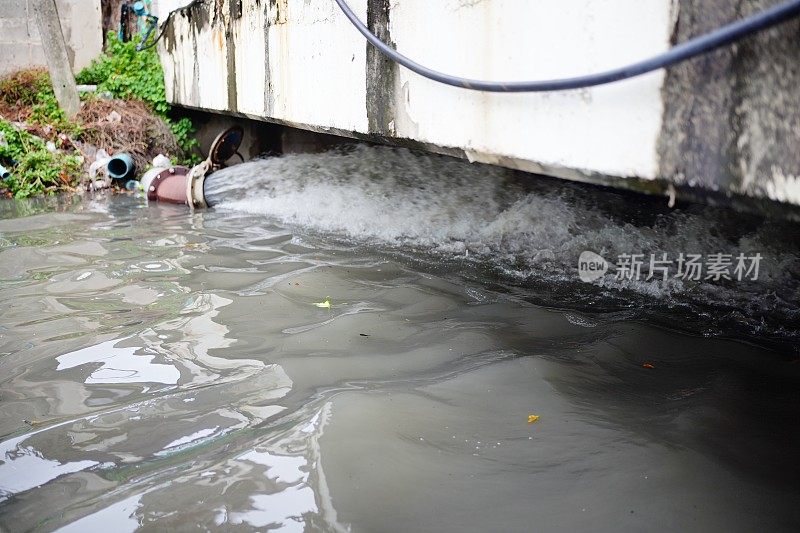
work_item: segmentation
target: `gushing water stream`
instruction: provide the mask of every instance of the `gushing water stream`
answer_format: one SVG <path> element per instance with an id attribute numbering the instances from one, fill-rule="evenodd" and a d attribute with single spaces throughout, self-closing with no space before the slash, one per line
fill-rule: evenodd
<path id="1" fill-rule="evenodd" d="M 485 282 L 488 270 L 491 280 L 541 289 L 545 305 L 614 308 L 642 307 L 670 323 L 679 316 L 683 325 L 705 333 L 795 338 L 800 320 L 800 236 L 794 223 L 764 219 L 706 206 L 691 206 L 671 211 L 661 199 L 650 200 L 597 188 L 578 187 L 565 182 L 537 181 L 497 167 L 472 165 L 446 157 L 422 156 L 403 149 L 363 146 L 324 154 L 294 155 L 257 161 L 228 168 L 215 175 L 206 183 L 206 194 L 219 209 L 263 215 L 274 221 L 356 242 L 432 260 L 480 270 L 475 275 Z M 642 255 L 641 276 L 621 276 L 613 268 L 589 287 L 579 281 L 578 260 L 583 251 L 593 251 L 614 264 L 620 256 Z M 727 276 L 717 279 L 704 270 L 695 278 L 678 275 L 678 255 L 700 255 L 704 261 L 719 253 L 731 263 Z M 743 256 L 746 269 L 758 253 L 758 275 L 736 277 L 736 257 Z M 667 277 L 658 272 L 648 280 L 650 256 L 662 261 L 665 253 L 670 264 Z"/>

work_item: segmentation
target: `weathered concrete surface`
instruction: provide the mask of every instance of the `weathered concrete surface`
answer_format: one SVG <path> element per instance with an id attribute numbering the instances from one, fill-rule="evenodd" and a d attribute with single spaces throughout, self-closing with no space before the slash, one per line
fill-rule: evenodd
<path id="1" fill-rule="evenodd" d="M 32 0 L 0 0 L 0 76 L 20 69 L 47 65 L 34 15 Z M 68 55 L 71 67 L 75 73 L 89 65 L 91 61 L 102 52 L 103 39 L 100 0 L 56 0 L 64 37 L 67 43 Z"/>
<path id="2" fill-rule="evenodd" d="M 677 183 L 714 190 L 721 190 L 800 205 L 800 152 L 797 148 L 800 137 L 800 23 L 792 22 L 728 48 L 669 70 L 664 87 L 665 114 L 659 145 L 661 173 Z M 770 0 L 751 0 L 735 3 L 719 0 L 681 0 L 674 39 L 681 41 L 732 20 L 752 13 L 778 3 Z"/>
<path id="3" fill-rule="evenodd" d="M 800 137 L 800 77 L 798 21 L 666 72 L 657 72 L 620 83 L 585 90 L 540 94 L 487 94 L 449 87 L 424 79 L 382 58 L 356 32 L 331 0 L 206 0 L 175 13 L 160 46 L 169 100 L 183 106 L 251 117 L 306 129 L 411 146 L 533 172 L 662 194 L 677 188 L 678 194 L 767 199 L 800 206 L 800 153 L 795 148 Z M 774 0 L 743 0 L 733 5 L 725 0 L 577 1 L 462 0 L 350 0 L 355 12 L 385 41 L 428 66 L 459 75 L 496 80 L 555 78 L 608 69 L 665 51 L 671 45 L 772 4 Z"/>
<path id="4" fill-rule="evenodd" d="M 63 33 L 55 0 L 32 0 L 34 14 L 37 22 L 43 50 L 50 74 L 53 88 L 60 107 L 69 118 L 75 117 L 80 108 L 80 102 L 68 55 L 67 47 Z"/>

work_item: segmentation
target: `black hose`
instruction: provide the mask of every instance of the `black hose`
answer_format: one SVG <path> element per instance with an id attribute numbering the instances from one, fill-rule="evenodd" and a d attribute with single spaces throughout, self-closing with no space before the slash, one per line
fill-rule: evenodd
<path id="1" fill-rule="evenodd" d="M 747 36 L 785 22 L 800 15 L 800 0 L 792 0 L 767 9 L 761 12 L 675 46 L 663 54 L 622 67 L 602 72 L 570 78 L 533 81 L 520 81 L 500 82 L 470 79 L 451 75 L 428 68 L 401 54 L 384 43 L 366 27 L 347 4 L 345 0 L 335 0 L 345 15 L 364 37 L 384 55 L 423 77 L 448 85 L 468 89 L 491 92 L 535 92 L 571 90 L 606 84 L 630 78 L 673 65 L 694 57 L 733 43 Z"/>
<path id="2" fill-rule="evenodd" d="M 170 11 L 163 23 L 160 31 L 154 40 L 151 43 L 144 45 L 150 32 L 148 32 L 148 36 L 145 37 L 137 48 L 136 47 L 137 52 L 149 49 L 155 46 L 164 34 L 169 23 L 174 13 L 178 11 L 192 8 L 195 5 L 201 2 L 203 0 L 193 0 L 192 2 L 180 8 Z"/>
<path id="3" fill-rule="evenodd" d="M 146 32 L 142 36 L 140 42 L 136 47 L 136 51 L 143 51 L 145 44 L 150 37 L 153 32 L 158 26 L 158 18 L 149 14 L 147 20 L 148 26 Z M 163 35 L 163 29 L 162 32 L 159 34 L 154 42 L 157 42 L 159 38 Z M 148 49 L 149 47 L 152 45 L 148 45 Z"/>
<path id="4" fill-rule="evenodd" d="M 171 12 L 164 22 L 161 30 L 156 37 L 152 42 L 148 44 L 144 44 L 152 31 L 152 29 L 148 31 L 148 34 L 136 48 L 136 51 L 139 52 L 150 49 L 156 45 L 163 35 L 166 29 L 168 23 L 171 17 L 172 13 Z"/>

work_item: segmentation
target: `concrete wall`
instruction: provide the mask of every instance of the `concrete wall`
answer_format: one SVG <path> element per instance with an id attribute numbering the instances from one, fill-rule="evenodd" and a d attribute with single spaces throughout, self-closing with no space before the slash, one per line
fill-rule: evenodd
<path id="1" fill-rule="evenodd" d="M 151 0 L 151 10 L 153 14 L 157 16 L 162 20 L 166 19 L 171 11 L 184 7 L 191 3 L 192 0 Z"/>
<path id="2" fill-rule="evenodd" d="M 313 130 L 412 146 L 534 172 L 662 194 L 673 187 L 682 193 L 761 198 L 800 206 L 800 105 L 800 24 L 794 22 L 665 73 L 657 72 L 627 81 L 586 90 L 539 94 L 489 94 L 448 87 L 426 80 L 384 59 L 357 33 L 331 0 L 207 0 L 177 12 L 160 45 L 169 101 L 185 106 L 253 117 Z M 684 0 L 541 0 L 534 2 L 523 0 L 349 0 L 356 13 L 385 41 L 430 67 L 465 76 L 499 80 L 543 79 L 577 75 L 618 66 L 667 50 L 672 44 L 776 2 L 768 0 L 745 0 L 741 2 Z"/>
<path id="3" fill-rule="evenodd" d="M 46 67 L 46 62 L 42 50 L 36 22 L 30 0 L 0 0 L 0 76 L 18 70 L 37 66 Z M 103 39 L 100 0 L 57 0 L 57 4 L 71 64 L 75 72 L 85 67 L 102 52 Z"/>

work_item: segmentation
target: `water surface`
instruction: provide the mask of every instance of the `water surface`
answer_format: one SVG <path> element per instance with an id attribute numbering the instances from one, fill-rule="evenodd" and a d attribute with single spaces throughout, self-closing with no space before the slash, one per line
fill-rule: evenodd
<path id="1" fill-rule="evenodd" d="M 425 531 L 574 530 L 795 531 L 800 527 L 800 431 L 800 372 L 796 343 L 796 246 L 782 224 L 729 215 L 743 222 L 733 231 L 724 211 L 692 210 L 614 214 L 616 200 L 636 211 L 629 197 L 594 197 L 580 189 L 530 189 L 515 182 L 497 189 L 491 180 L 514 180 L 509 174 L 445 160 L 412 158 L 404 152 L 367 152 L 337 178 L 329 160 L 306 156 L 240 166 L 225 182 L 268 180 L 213 209 L 191 213 L 181 207 L 155 206 L 133 197 L 100 198 L 64 204 L 2 204 L 0 274 L 0 527 L 9 531 L 215 530 L 226 531 Z M 615 253 L 626 244 L 673 251 L 683 244 L 762 250 L 774 272 L 759 285 L 678 287 L 653 284 L 618 286 L 610 279 L 588 287 L 574 280 L 575 252 L 587 246 Z M 432 194 L 417 195 L 420 177 Z M 268 165 L 289 166 L 268 177 Z M 462 189 L 435 185 L 457 179 Z M 392 164 L 365 176 L 381 160 Z"/>

